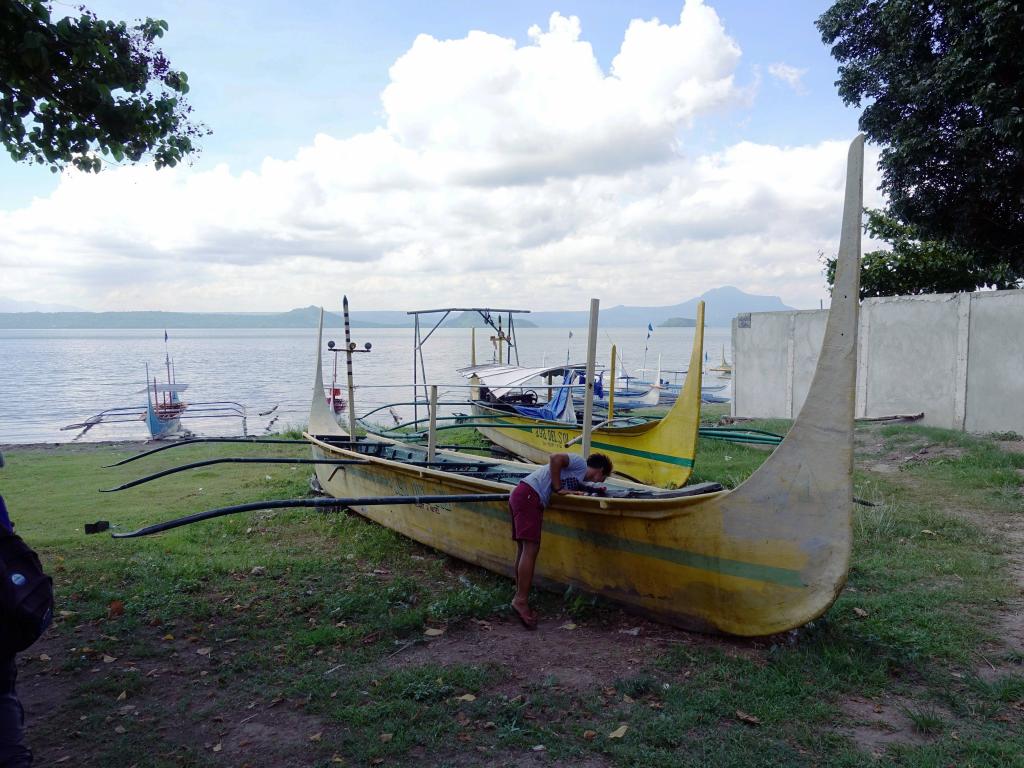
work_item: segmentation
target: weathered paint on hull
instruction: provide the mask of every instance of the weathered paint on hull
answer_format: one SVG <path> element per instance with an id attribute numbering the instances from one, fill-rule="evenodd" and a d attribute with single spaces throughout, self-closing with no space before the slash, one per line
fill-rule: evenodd
<path id="1" fill-rule="evenodd" d="M 741 635 L 766 635 L 799 626 L 821 613 L 832 602 L 834 589 L 821 590 L 820 564 L 829 562 L 843 542 L 833 542 L 816 551 L 804 549 L 783 528 L 767 537 L 762 530 L 726 533 L 735 525 L 716 503 L 727 492 L 689 499 L 655 500 L 596 499 L 585 497 L 559 499 L 545 511 L 542 552 L 537 565 L 537 579 L 549 585 L 572 586 L 602 596 L 666 622 L 693 629 Z M 443 504 L 355 508 L 365 517 L 431 547 L 509 577 L 515 552 L 506 502 L 472 504 Z M 381 460 L 371 465 L 317 468 L 318 479 L 328 494 L 338 496 L 370 496 L 509 491 L 508 485 L 459 477 Z M 320 458 L 352 457 L 358 455 L 313 439 L 314 455 Z"/>
<path id="2" fill-rule="evenodd" d="M 702 301 L 698 306 L 695 335 L 689 369 L 698 373 L 692 377 L 688 376 L 681 392 L 669 412 L 659 421 L 621 427 L 607 426 L 592 431 L 591 450 L 608 454 L 615 468 L 615 473 L 641 483 L 667 488 L 683 487 L 690 476 L 694 466 L 700 417 L 700 364 L 703 354 L 703 328 L 704 306 Z M 582 453 L 582 441 L 567 445 L 581 436 L 583 427 L 555 421 L 535 419 L 492 408 L 475 400 L 471 409 L 474 420 L 508 426 L 476 426 L 480 433 L 492 442 L 513 454 L 535 463 L 546 462 L 550 454 L 556 452 Z"/>
<path id="3" fill-rule="evenodd" d="M 863 157 L 863 137 L 858 137 L 850 147 L 843 221 L 832 304 L 817 368 L 801 412 L 783 442 L 749 478 L 733 491 L 676 499 L 622 499 L 591 497 L 556 497 L 545 513 L 542 550 L 537 567 L 541 582 L 581 587 L 668 622 L 690 628 L 750 636 L 771 634 L 797 627 L 821 615 L 832 604 L 845 583 L 852 548 L 853 438 Z M 503 574 L 510 575 L 513 553 L 506 503 L 357 507 L 366 517 L 436 549 Z M 370 465 L 316 468 L 326 492 L 338 497 L 509 491 L 508 485 L 370 457 Z M 317 439 L 314 434 L 345 436 L 328 409 L 322 389 L 322 320 L 308 436 L 316 457 L 368 458 Z"/>

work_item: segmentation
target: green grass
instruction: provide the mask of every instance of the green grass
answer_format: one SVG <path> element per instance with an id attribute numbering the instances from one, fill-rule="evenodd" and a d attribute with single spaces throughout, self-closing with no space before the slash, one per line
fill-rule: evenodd
<path id="1" fill-rule="evenodd" d="M 59 686 L 50 714 L 30 721 L 30 739 L 42 763 L 52 763 L 71 748 L 83 765 L 243 765 L 224 733 L 250 714 L 267 713 L 258 721 L 281 728 L 260 755 L 279 765 L 374 765 L 467 765 L 515 762 L 541 744 L 549 761 L 627 766 L 867 766 L 1022 765 L 1024 676 L 1019 654 L 993 655 L 997 616 L 1019 592 L 1006 573 L 1007 544 L 984 521 L 1010 521 L 1022 513 L 1018 474 L 1024 456 L 1002 452 L 988 440 L 921 427 L 865 428 L 892 453 L 930 448 L 892 475 L 857 470 L 857 495 L 879 505 L 854 508 L 854 551 L 847 588 L 827 614 L 798 632 L 757 641 L 714 640 L 681 632 L 627 675 L 613 675 L 582 689 L 564 688 L 557 671 L 525 679 L 502 659 L 475 665 L 462 660 L 395 663 L 423 646 L 427 627 L 476 632 L 474 620 L 503 621 L 510 581 L 444 557 L 354 515 L 323 511 L 269 511 L 211 521 L 147 539 L 121 541 L 82 535 L 82 524 L 104 518 L 126 529 L 206 508 L 255 499 L 301 496 L 307 492 L 308 467 L 238 465 L 182 474 L 117 494 L 97 494 L 93 489 L 210 455 L 307 455 L 302 446 L 186 447 L 117 469 L 97 468 L 129 452 L 81 447 L 7 451 L 1 486 L 20 532 L 38 548 L 56 581 L 62 618 L 23 662 L 21 685 Z M 878 760 L 856 747 L 847 730 L 855 721 L 841 706 L 850 697 L 898 702 L 915 738 L 891 745 Z M 632 621 L 613 606 L 582 592 L 540 595 L 540 610 L 606 633 L 610 644 L 622 640 L 617 628 Z M 762 449 L 702 439 L 694 478 L 736 486 L 769 455 Z M 451 430 L 445 442 L 481 445 L 471 430 Z M 1005 665 L 1005 674 L 980 676 L 989 662 Z M 552 632 L 550 643 L 573 643 L 572 633 Z M 139 706 L 139 717 L 121 714 L 125 702 Z M 123 601 L 123 616 L 110 616 L 112 602 Z M 751 425 L 784 433 L 785 423 Z M 620 740 L 608 736 L 622 724 L 629 726 Z M 473 641 L 488 644 L 486 630 Z"/>

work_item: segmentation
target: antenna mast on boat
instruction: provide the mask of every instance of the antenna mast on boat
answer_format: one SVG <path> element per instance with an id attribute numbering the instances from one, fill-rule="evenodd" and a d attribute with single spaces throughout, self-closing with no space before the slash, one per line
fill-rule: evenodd
<path id="1" fill-rule="evenodd" d="M 354 400 L 354 393 L 352 359 L 352 353 L 355 346 L 351 341 L 349 307 L 347 295 L 343 296 L 343 310 L 347 375 L 349 438 L 356 441 L 356 430 Z"/>

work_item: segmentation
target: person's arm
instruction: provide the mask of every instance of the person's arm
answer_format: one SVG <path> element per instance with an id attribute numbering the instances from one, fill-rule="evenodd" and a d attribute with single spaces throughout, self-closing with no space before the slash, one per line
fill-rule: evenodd
<path id="1" fill-rule="evenodd" d="M 562 453 L 555 453 L 550 455 L 549 460 L 549 466 L 551 478 L 551 484 L 553 493 L 561 495 L 570 493 L 562 487 L 561 478 L 561 471 L 569 465 L 569 458 L 568 454 Z"/>

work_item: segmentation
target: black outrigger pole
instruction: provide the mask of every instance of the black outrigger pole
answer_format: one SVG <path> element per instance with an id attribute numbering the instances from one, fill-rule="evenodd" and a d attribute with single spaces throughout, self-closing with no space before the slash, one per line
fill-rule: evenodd
<path id="1" fill-rule="evenodd" d="M 195 438 L 185 439 L 166 445 L 161 446 L 129 457 L 110 465 L 103 465 L 103 468 L 117 467 L 163 451 L 191 444 L 202 443 L 267 443 L 290 444 L 303 444 L 308 445 L 308 441 L 303 439 L 248 438 L 208 437 L 210 438 Z"/>
<path id="2" fill-rule="evenodd" d="M 357 498 L 318 497 L 302 499 L 271 500 L 224 507 L 197 513 L 141 528 L 131 532 L 111 534 L 112 538 L 133 538 L 151 535 L 201 521 L 244 512 L 272 509 L 299 508 L 338 508 L 389 505 L 457 503 L 472 503 L 506 501 L 510 493 L 489 494 L 466 494 L 444 495 L 400 496 Z M 85 526 L 87 533 L 99 532 L 108 528 L 109 524 L 102 522 Z"/>
<path id="3" fill-rule="evenodd" d="M 174 467 L 124 483 L 119 486 L 100 490 L 100 492 L 114 492 L 123 490 L 176 473 L 206 466 L 225 463 L 254 464 L 310 464 L 340 466 L 357 464 L 361 465 L 371 463 L 365 460 L 347 460 L 313 459 L 283 457 L 275 458 L 247 457 L 224 457 L 191 463 Z"/>

